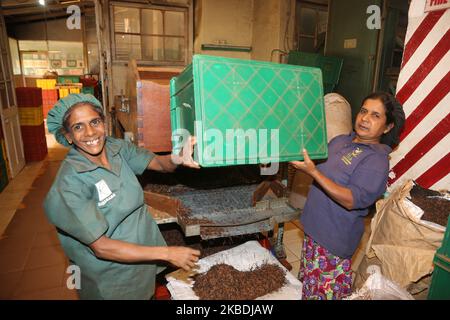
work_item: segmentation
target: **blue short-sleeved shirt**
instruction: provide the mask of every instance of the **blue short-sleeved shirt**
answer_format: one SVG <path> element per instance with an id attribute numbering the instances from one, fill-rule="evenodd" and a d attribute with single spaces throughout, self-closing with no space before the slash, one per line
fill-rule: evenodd
<path id="1" fill-rule="evenodd" d="M 161 270 L 154 262 L 129 264 L 98 259 L 88 245 L 103 235 L 113 239 L 149 246 L 166 246 L 165 242 L 156 223 L 150 215 L 144 202 L 143 191 L 136 177 L 146 169 L 154 154 L 123 140 L 107 137 L 105 146 L 111 170 L 97 166 L 72 147 L 62 164 L 44 203 L 45 211 L 48 218 L 58 228 L 58 235 L 62 246 L 71 263 L 79 266 L 81 273 L 81 288 L 79 292 L 81 299 L 148 299 L 153 295 L 154 291 L 156 273 Z"/>
<path id="2" fill-rule="evenodd" d="M 368 208 L 385 192 L 388 177 L 389 165 L 388 155 L 392 151 L 389 146 L 382 144 L 364 144 L 352 142 L 355 133 L 348 135 L 339 135 L 329 142 L 329 157 L 327 161 L 318 165 L 317 168 L 326 176 L 338 184 L 350 189 L 353 196 L 355 209 L 348 210 L 340 205 L 328 196 L 317 183 L 313 183 L 309 192 L 300 220 L 303 224 L 305 233 L 312 237 L 315 241 L 335 255 L 346 259 L 351 258 L 357 247 L 364 231 L 364 218 L 368 213 Z"/>

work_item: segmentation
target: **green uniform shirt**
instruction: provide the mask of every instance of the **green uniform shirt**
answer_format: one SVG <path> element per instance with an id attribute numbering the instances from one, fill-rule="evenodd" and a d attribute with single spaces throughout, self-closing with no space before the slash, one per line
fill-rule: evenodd
<path id="1" fill-rule="evenodd" d="M 139 263 L 129 264 L 103 260 L 96 257 L 88 245 L 103 235 L 113 239 L 149 246 L 166 246 L 165 242 L 156 223 L 150 215 L 144 202 L 143 191 L 135 175 L 142 174 L 155 154 L 125 141 L 107 137 L 105 147 L 111 167 L 111 171 L 93 163 L 72 147 L 62 164 L 57 176 L 45 200 L 44 206 L 47 217 L 57 228 L 60 241 L 66 254 L 72 263 L 80 267 L 81 275 L 81 288 L 79 292 L 81 299 L 150 299 L 154 292 L 156 274 L 162 269 L 154 263 Z"/>

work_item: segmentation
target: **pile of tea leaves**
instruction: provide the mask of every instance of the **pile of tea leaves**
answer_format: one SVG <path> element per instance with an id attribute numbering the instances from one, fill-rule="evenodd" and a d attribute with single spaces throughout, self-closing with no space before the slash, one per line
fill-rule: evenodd
<path id="1" fill-rule="evenodd" d="M 205 273 L 199 274 L 194 277 L 195 282 L 193 286 L 193 290 L 200 300 L 252 300 L 270 293 L 275 292 L 282 288 L 286 282 L 286 276 L 284 270 L 278 266 L 274 264 L 265 263 L 248 271 L 240 271 L 229 265 L 221 263 L 213 266 Z"/>

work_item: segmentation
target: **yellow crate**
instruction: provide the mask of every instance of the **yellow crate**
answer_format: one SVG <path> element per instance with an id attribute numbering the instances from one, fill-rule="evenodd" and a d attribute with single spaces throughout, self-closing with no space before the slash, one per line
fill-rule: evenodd
<path id="1" fill-rule="evenodd" d="M 47 81 L 47 88 L 45 89 L 55 89 L 56 83 L 56 79 L 50 79 L 48 80 Z"/>
<path id="2" fill-rule="evenodd" d="M 55 89 L 56 83 L 56 79 L 36 79 L 36 86 L 43 89 Z"/>
<path id="3" fill-rule="evenodd" d="M 41 125 L 42 124 L 44 120 L 42 107 L 27 107 L 23 108 L 18 108 L 19 112 L 19 116 L 20 124 L 23 125 L 30 126 L 34 126 Z"/>
<path id="4" fill-rule="evenodd" d="M 58 85 L 57 87 L 59 91 L 59 97 L 60 99 L 70 94 L 76 94 L 81 92 L 81 86 L 64 86 Z"/>
<path id="5" fill-rule="evenodd" d="M 69 89 L 59 89 L 59 97 L 60 99 L 69 95 Z"/>
<path id="6" fill-rule="evenodd" d="M 76 94 L 80 93 L 80 89 L 78 88 L 70 88 L 69 90 L 70 94 Z"/>
<path id="7" fill-rule="evenodd" d="M 45 79 L 36 79 L 36 87 L 38 87 L 44 89 L 46 86 Z"/>

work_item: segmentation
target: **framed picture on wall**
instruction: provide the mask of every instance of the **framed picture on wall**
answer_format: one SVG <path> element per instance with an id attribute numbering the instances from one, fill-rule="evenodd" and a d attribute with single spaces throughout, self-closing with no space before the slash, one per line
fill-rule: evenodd
<path id="1" fill-rule="evenodd" d="M 77 67 L 77 61 L 75 60 L 67 60 L 67 67 Z"/>
<path id="2" fill-rule="evenodd" d="M 54 69 L 61 68 L 62 66 L 62 61 L 60 60 L 50 60 L 51 67 Z"/>

